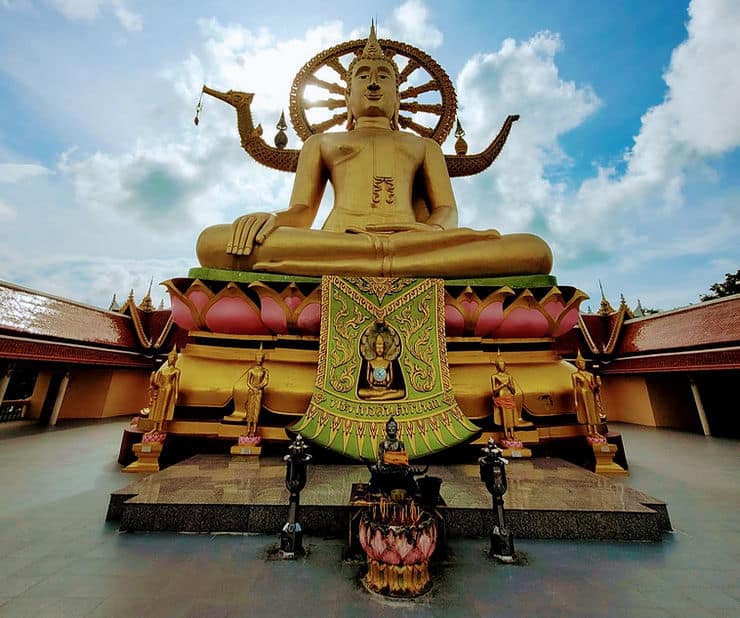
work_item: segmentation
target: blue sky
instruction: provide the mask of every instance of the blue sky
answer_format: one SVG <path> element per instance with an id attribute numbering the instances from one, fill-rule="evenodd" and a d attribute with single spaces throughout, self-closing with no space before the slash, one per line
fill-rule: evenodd
<path id="1" fill-rule="evenodd" d="M 614 303 L 622 292 L 629 303 L 665 309 L 696 302 L 709 286 L 740 266 L 740 184 L 737 171 L 740 167 L 740 2 L 732 0 L 586 2 L 523 0 L 437 2 L 417 0 L 372 3 L 370 9 L 341 3 L 187 2 L 116 0 L 0 0 L 0 278 L 97 305 L 107 305 L 114 291 L 121 299 L 133 286 L 141 297 L 149 281 L 184 275 L 195 264 L 194 243 L 203 226 L 232 220 L 244 212 L 285 208 L 290 192 L 291 176 L 260 167 L 240 151 L 233 112 L 218 101 L 207 101 L 198 129 L 191 122 L 201 84 L 256 92 L 253 111 L 268 133 L 288 101 L 290 83 L 299 67 L 317 52 L 344 40 L 365 36 L 370 17 L 380 22 L 380 35 L 412 43 L 431 54 L 453 79 L 471 152 L 484 148 L 508 113 L 522 114 L 500 158 L 487 173 L 453 182 L 463 225 L 511 233 L 529 231 L 543 236 L 554 249 L 557 281 L 583 289 L 598 307 L 598 278 Z"/>

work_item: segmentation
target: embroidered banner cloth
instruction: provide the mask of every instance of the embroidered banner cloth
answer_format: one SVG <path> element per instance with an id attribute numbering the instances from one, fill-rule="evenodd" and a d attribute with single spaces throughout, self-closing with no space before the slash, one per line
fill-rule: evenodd
<path id="1" fill-rule="evenodd" d="M 446 355 L 443 281 L 439 279 L 352 277 L 324 276 L 321 283 L 322 306 L 319 360 L 313 395 L 306 414 L 289 429 L 322 446 L 356 459 L 376 459 L 378 443 L 385 438 L 385 423 L 392 415 L 398 423 L 398 433 L 410 458 L 418 458 L 472 439 L 481 431 L 467 419 L 457 404 L 451 385 Z"/>

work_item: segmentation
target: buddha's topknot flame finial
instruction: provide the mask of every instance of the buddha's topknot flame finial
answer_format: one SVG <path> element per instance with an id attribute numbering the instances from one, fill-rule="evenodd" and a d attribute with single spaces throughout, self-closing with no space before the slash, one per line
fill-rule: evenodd
<path id="1" fill-rule="evenodd" d="M 364 59 L 371 59 L 375 60 L 382 59 L 388 59 L 380 46 L 380 45 L 377 39 L 376 31 L 374 21 L 371 21 L 371 26 L 369 35 L 366 44 L 360 57 Z"/>

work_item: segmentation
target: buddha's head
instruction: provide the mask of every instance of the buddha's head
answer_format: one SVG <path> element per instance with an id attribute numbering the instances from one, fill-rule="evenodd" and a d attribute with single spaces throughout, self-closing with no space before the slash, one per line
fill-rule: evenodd
<path id="1" fill-rule="evenodd" d="M 391 122 L 391 127 L 397 130 L 400 100 L 398 94 L 398 69 L 394 62 L 384 54 L 377 40 L 373 24 L 369 36 L 362 54 L 353 60 L 348 70 L 349 80 L 345 95 L 347 103 L 348 113 L 347 127 L 351 130 L 357 118 L 368 117 L 387 117 Z"/>
<path id="2" fill-rule="evenodd" d="M 378 358 L 379 357 L 383 357 L 385 350 L 385 341 L 382 334 L 378 333 L 376 337 L 374 343 L 374 350 Z"/>
<path id="3" fill-rule="evenodd" d="M 579 349 L 575 362 L 575 366 L 576 366 L 578 370 L 585 370 L 586 366 L 586 364 L 585 360 L 581 354 Z"/>
<path id="4" fill-rule="evenodd" d="M 505 362 L 499 351 L 496 358 L 495 363 L 495 364 L 499 372 L 504 372 L 506 366 Z"/>
<path id="5" fill-rule="evenodd" d="M 176 347 L 175 346 L 168 354 L 167 358 L 169 365 L 174 367 L 176 363 L 178 355 Z"/>
<path id="6" fill-rule="evenodd" d="M 386 433 L 387 437 L 391 439 L 395 439 L 398 429 L 398 425 L 393 416 L 391 416 L 388 420 L 386 424 Z"/>

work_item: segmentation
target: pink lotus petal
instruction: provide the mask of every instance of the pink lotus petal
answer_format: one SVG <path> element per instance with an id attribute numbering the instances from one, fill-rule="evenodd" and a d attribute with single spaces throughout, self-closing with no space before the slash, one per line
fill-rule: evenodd
<path id="1" fill-rule="evenodd" d="M 204 308 L 210 299 L 208 295 L 201 290 L 196 289 L 190 291 L 186 293 L 186 296 L 190 301 L 197 309 L 199 313 L 202 313 Z"/>
<path id="2" fill-rule="evenodd" d="M 380 529 L 376 529 L 372 535 L 370 542 L 370 546 L 373 551 L 373 554 L 378 557 L 374 558 L 379 560 L 382 555 L 386 549 L 386 544 L 384 540 Z"/>
<path id="3" fill-rule="evenodd" d="M 211 331 L 232 334 L 244 334 L 265 335 L 271 333 L 263 323 L 255 308 L 243 298 L 223 297 L 216 301 L 209 309 L 206 315 L 206 324 Z"/>
<path id="4" fill-rule="evenodd" d="M 285 298 L 284 297 L 284 301 L 293 312 L 301 304 L 302 300 L 299 296 L 289 296 Z"/>
<path id="5" fill-rule="evenodd" d="M 545 304 L 544 308 L 547 313 L 555 320 L 560 314 L 564 308 L 564 304 L 560 301 L 552 301 Z"/>
<path id="6" fill-rule="evenodd" d="M 574 327 L 578 320 L 579 311 L 577 307 L 569 310 L 566 315 L 562 319 L 554 335 L 559 336 L 570 330 Z"/>
<path id="7" fill-rule="evenodd" d="M 519 307 L 512 310 L 504 319 L 495 334 L 499 337 L 519 337 L 526 338 L 543 337 L 548 331 L 549 327 L 549 323 L 547 319 L 539 310 L 530 308 Z"/>
<path id="8" fill-rule="evenodd" d="M 418 546 L 412 548 L 410 552 L 404 557 L 403 564 L 408 565 L 416 564 L 423 561 L 423 554 L 420 548 Z"/>
<path id="9" fill-rule="evenodd" d="M 268 296 L 264 296 L 260 298 L 261 310 L 261 317 L 265 326 L 277 334 L 285 334 L 289 331 L 287 325 L 288 319 L 284 307 Z"/>
<path id="10" fill-rule="evenodd" d="M 445 314 L 446 332 L 447 336 L 462 336 L 464 332 L 464 318 L 461 312 L 456 307 L 449 305 L 445 305 Z"/>
<path id="11" fill-rule="evenodd" d="M 398 552 L 402 562 L 407 565 L 406 557 L 414 548 L 412 544 L 409 543 L 405 535 L 400 535 L 397 539 L 395 546 L 396 551 Z"/>
<path id="12" fill-rule="evenodd" d="M 171 306 L 173 319 L 178 326 L 188 331 L 197 329 L 197 325 L 193 317 L 191 310 L 183 300 L 172 294 L 170 294 L 171 302 Z"/>
<path id="13" fill-rule="evenodd" d="M 503 303 L 499 301 L 491 303 L 482 310 L 475 325 L 474 332 L 476 336 L 483 337 L 491 336 L 499 326 L 503 319 Z"/>
<path id="14" fill-rule="evenodd" d="M 394 549 L 389 548 L 381 554 L 380 561 L 386 564 L 395 565 L 401 564 L 401 558 L 399 553 Z"/>
<path id="15" fill-rule="evenodd" d="M 310 303 L 303 308 L 296 321 L 296 326 L 302 333 L 315 335 L 319 333 L 320 329 L 321 308 L 319 303 Z"/>
<path id="16" fill-rule="evenodd" d="M 479 305 L 479 302 L 475 301 L 461 301 L 460 303 L 466 316 L 466 317 L 470 317 L 475 312 Z"/>

